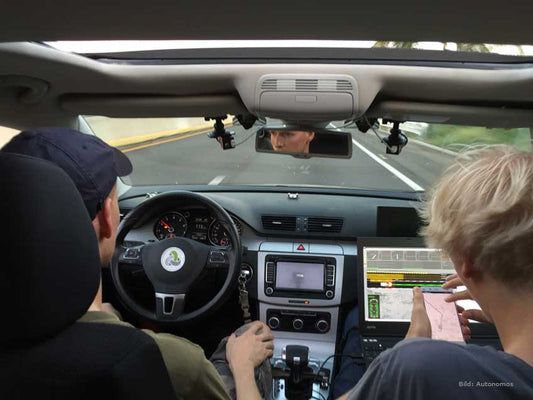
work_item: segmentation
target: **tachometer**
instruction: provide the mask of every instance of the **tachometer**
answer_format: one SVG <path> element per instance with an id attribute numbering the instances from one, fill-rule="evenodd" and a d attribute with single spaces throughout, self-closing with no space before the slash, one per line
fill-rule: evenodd
<path id="1" fill-rule="evenodd" d="M 162 240 L 168 238 L 179 236 L 179 237 L 184 236 L 187 230 L 187 221 L 185 217 L 180 213 L 176 212 L 169 212 L 160 217 L 157 221 L 154 227 L 154 233 L 158 240 Z"/>
<path id="2" fill-rule="evenodd" d="M 214 245 L 219 246 L 231 246 L 231 241 L 228 233 L 221 223 L 215 219 L 209 227 L 208 236 L 209 241 Z M 231 217 L 236 226 L 239 235 L 243 234 L 242 233 L 242 226 L 240 222 L 236 217 Z"/>
<path id="3" fill-rule="evenodd" d="M 219 221 L 215 220 L 211 224 L 209 228 L 208 236 L 209 240 L 213 245 L 220 246 L 227 246 L 231 245 L 231 241 L 228 234 L 226 230 Z"/>

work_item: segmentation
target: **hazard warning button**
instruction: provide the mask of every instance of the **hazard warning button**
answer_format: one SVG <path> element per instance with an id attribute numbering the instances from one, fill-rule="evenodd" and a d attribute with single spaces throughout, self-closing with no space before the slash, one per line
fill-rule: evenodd
<path id="1" fill-rule="evenodd" d="M 294 243 L 293 246 L 293 252 L 306 253 L 310 252 L 309 251 L 309 244 L 307 243 Z"/>

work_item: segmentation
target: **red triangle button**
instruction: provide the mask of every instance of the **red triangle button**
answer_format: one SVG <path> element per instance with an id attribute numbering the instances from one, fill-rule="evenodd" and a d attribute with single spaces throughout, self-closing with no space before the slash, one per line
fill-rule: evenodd
<path id="1" fill-rule="evenodd" d="M 299 246 L 297 248 L 298 251 L 305 251 L 305 248 L 303 244 L 299 244 Z"/>

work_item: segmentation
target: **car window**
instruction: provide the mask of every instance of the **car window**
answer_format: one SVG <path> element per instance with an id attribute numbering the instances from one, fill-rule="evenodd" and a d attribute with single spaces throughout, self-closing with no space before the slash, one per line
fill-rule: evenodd
<path id="1" fill-rule="evenodd" d="M 409 42 L 393 41 L 359 40 L 290 40 L 162 40 L 158 41 L 148 40 L 134 40 L 70 41 L 44 42 L 50 46 L 63 51 L 87 55 L 96 54 L 106 54 L 126 52 L 144 52 L 158 50 L 217 49 L 276 48 L 328 48 L 361 49 L 370 48 L 389 49 L 394 48 L 424 51 L 460 52 L 465 53 L 483 53 L 529 57 L 533 55 L 533 46 L 526 44 L 522 45 L 479 43 L 467 43 L 424 41 Z"/>
<path id="2" fill-rule="evenodd" d="M 20 132 L 19 130 L 13 128 L 2 126 L 0 126 L 0 148 L 4 146 L 5 144 L 11 140 L 11 138 Z"/>
<path id="3" fill-rule="evenodd" d="M 531 137 L 528 128 L 506 130 L 479 127 L 407 122 L 399 127 L 410 140 L 399 155 L 387 154 L 385 145 L 380 141 L 388 136 L 392 125 L 376 125 L 365 133 L 358 130 L 354 122 L 334 121 L 328 125 L 328 129 L 348 132 L 352 137 L 353 150 L 351 159 L 323 158 L 300 159 L 284 154 L 255 153 L 255 132 L 263 126 L 259 123 L 246 131 L 233 117 L 224 120 L 226 129 L 234 133 L 236 148 L 223 151 L 219 142 L 207 136 L 213 129 L 214 120 L 208 122 L 201 118 L 111 118 L 91 116 L 85 118 L 95 134 L 110 144 L 119 148 L 129 156 L 134 167 L 129 184 L 138 185 L 176 184 L 181 185 L 248 185 L 332 187 L 404 192 L 422 192 L 429 188 L 446 167 L 450 165 L 457 153 L 468 147 L 483 144 L 510 144 L 524 150 L 530 150 Z"/>

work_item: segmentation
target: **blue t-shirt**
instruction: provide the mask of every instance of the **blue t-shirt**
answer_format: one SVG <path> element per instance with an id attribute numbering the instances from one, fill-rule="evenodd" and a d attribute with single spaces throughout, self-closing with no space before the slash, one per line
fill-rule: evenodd
<path id="1" fill-rule="evenodd" d="M 363 377 L 350 393 L 347 399 L 352 400 L 366 399 L 395 400 L 459 400 L 463 399 L 474 400 L 488 400 L 533 399 L 533 367 L 513 355 L 487 347 L 472 345 L 463 345 L 442 341 L 418 338 L 403 340 L 393 348 L 384 352 L 374 360 Z"/>

